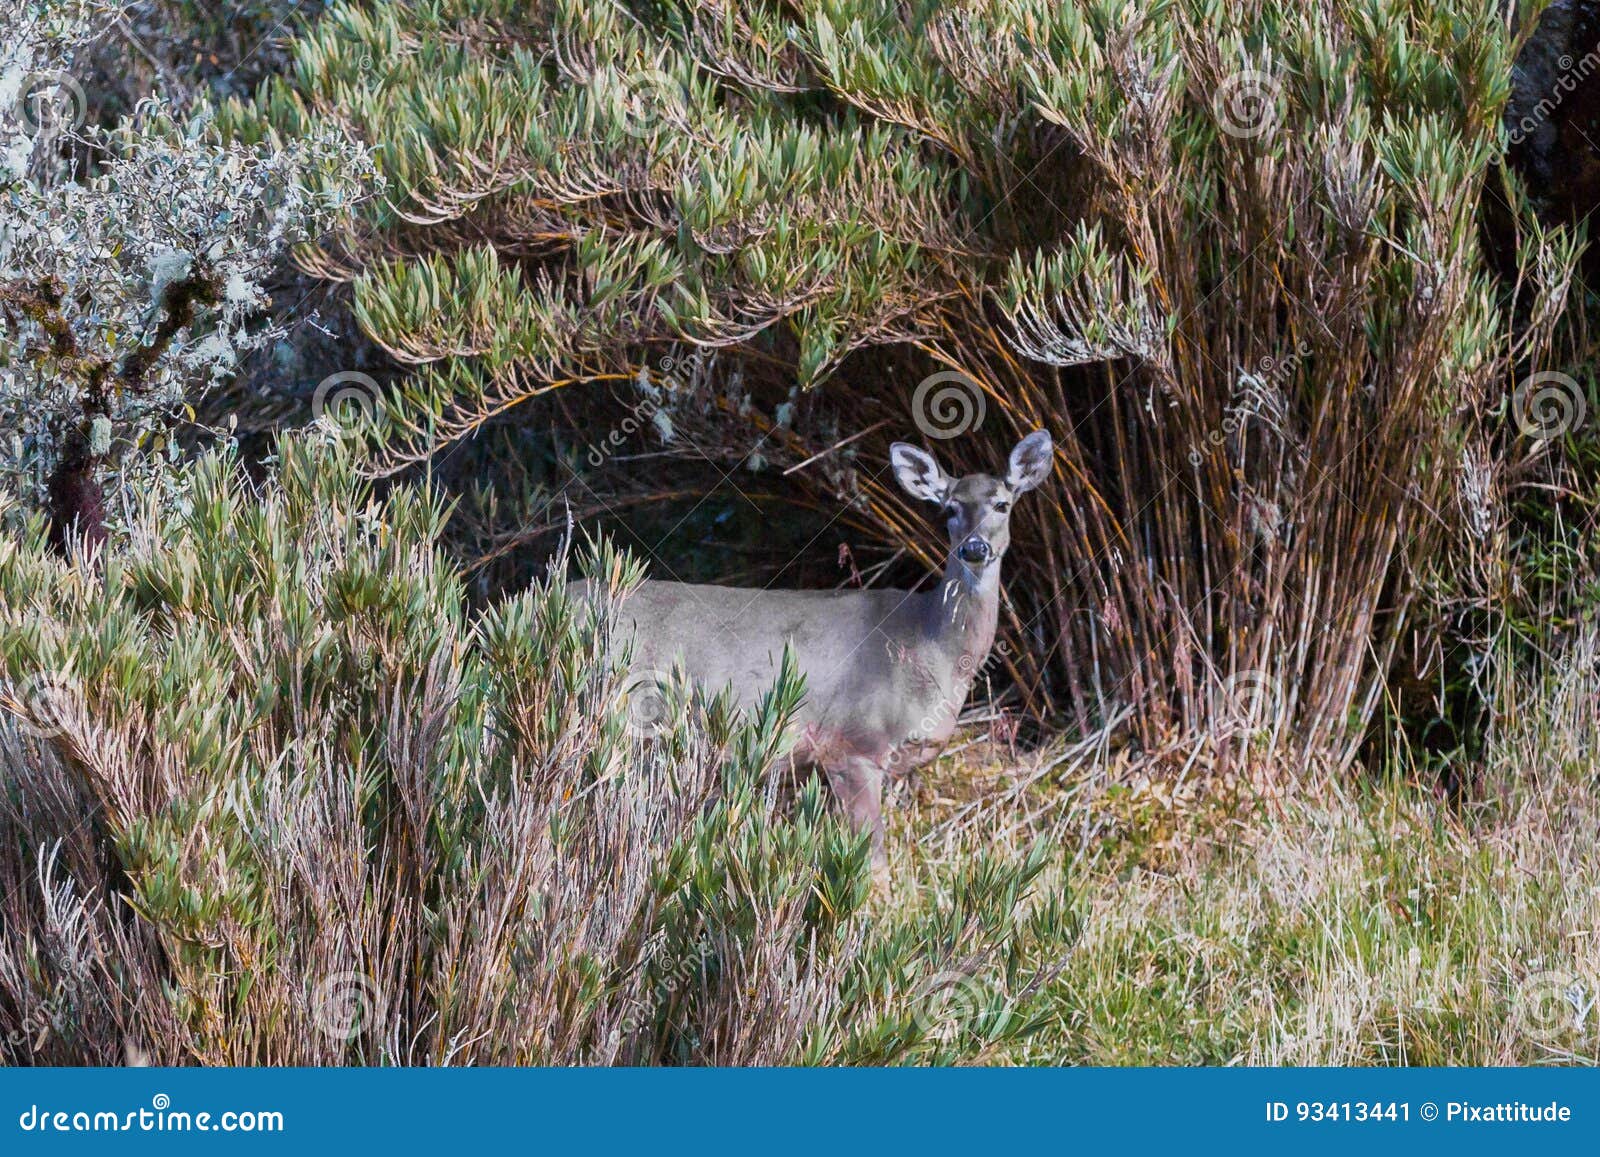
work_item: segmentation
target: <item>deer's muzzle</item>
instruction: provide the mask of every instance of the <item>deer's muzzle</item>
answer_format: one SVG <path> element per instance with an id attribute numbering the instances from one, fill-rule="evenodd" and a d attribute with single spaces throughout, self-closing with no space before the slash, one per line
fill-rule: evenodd
<path id="1" fill-rule="evenodd" d="M 987 562 L 992 557 L 993 551 L 989 544 L 983 539 L 976 537 L 971 537 L 964 541 L 957 549 L 956 554 L 961 561 L 970 565 L 980 565 Z"/>

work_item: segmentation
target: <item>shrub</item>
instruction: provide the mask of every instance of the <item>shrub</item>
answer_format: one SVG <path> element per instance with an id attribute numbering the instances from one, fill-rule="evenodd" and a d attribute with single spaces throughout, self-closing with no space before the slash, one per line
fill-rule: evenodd
<path id="1" fill-rule="evenodd" d="M 177 474 L 181 511 L 150 498 L 135 514 L 125 548 L 105 551 L 103 574 L 51 554 L 36 518 L 26 539 L 0 546 L 0 1033 L 7 1062 L 113 1064 L 139 1057 L 166 1064 L 945 1062 L 992 1055 L 1031 1029 L 1030 1004 L 1072 929 L 1060 903 L 1030 915 L 1029 885 L 1049 863 L 1044 844 L 1012 857 L 975 857 L 920 903 L 891 914 L 867 910 L 867 846 L 828 814 L 826 790 L 814 778 L 787 801 L 772 773 L 800 687 L 791 669 L 746 719 L 723 697 L 688 696 L 657 734 L 630 723 L 608 618 L 570 599 L 560 576 L 471 618 L 459 574 L 436 545 L 446 512 L 435 493 L 402 486 L 376 499 L 343 450 L 290 441 L 262 489 L 215 453 Z M 602 547 L 589 569 L 615 589 L 637 579 L 638 566 Z"/>
<path id="2" fill-rule="evenodd" d="M 365 211 L 371 234 L 321 257 L 329 274 L 354 277 L 355 310 L 367 333 L 413 373 L 382 405 L 377 470 L 418 462 L 495 423 L 549 421 L 570 465 L 583 459 L 586 405 L 572 396 L 635 381 L 664 410 L 651 435 L 707 452 L 722 469 L 791 466 L 800 485 L 847 505 L 842 523 L 929 562 L 938 551 L 883 469 L 886 442 L 919 426 L 965 469 L 989 468 L 1022 430 L 1049 424 L 1061 449 L 1051 498 L 1019 512 L 1005 627 L 1013 671 L 1035 709 L 1064 708 L 1085 728 L 1129 706 L 1147 748 L 1207 730 L 1231 752 L 1266 749 L 1348 763 L 1384 698 L 1427 676 L 1462 636 L 1463 608 L 1507 591 L 1506 478 L 1551 433 L 1511 404 L 1513 380 L 1546 362 L 1578 248 L 1572 234 L 1540 225 L 1497 164 L 1515 37 L 1494 0 L 1364 0 L 1311 8 L 1281 1 L 986 0 L 951 6 L 831 0 L 816 4 L 380 2 L 332 11 L 297 45 L 294 71 L 230 120 L 243 137 L 337 124 L 376 144 L 397 194 Z M 1512 278 L 1497 281 L 1480 243 L 1479 198 L 1491 178 L 1510 205 Z"/>
<path id="3" fill-rule="evenodd" d="M 120 98 L 123 111 L 129 111 L 151 91 L 160 87 L 168 98 L 182 103 L 203 96 L 247 95 L 266 76 L 283 68 L 287 60 L 286 47 L 296 30 L 331 6 L 328 0 L 229 0 L 224 4 L 195 0 L 122 0 L 115 32 L 102 39 L 95 54 L 93 83 Z"/>
<path id="4" fill-rule="evenodd" d="M 86 93 L 69 72 L 74 53 L 118 6 L 100 3 L 40 4 L 9 0 L 0 10 L 6 116 L 0 127 L 0 419 L 9 436 L 0 449 L 0 486 L 49 510 L 58 547 L 75 533 L 96 546 L 106 537 L 103 480 L 162 441 L 171 418 L 191 395 L 233 372 L 242 351 L 264 344 L 273 331 L 251 323 L 268 301 L 261 284 L 282 252 L 338 222 L 371 171 L 365 152 L 337 133 L 324 132 L 293 142 L 264 141 L 252 146 L 223 143 L 202 111 L 186 119 L 160 102 L 146 101 L 113 132 L 87 123 Z"/>

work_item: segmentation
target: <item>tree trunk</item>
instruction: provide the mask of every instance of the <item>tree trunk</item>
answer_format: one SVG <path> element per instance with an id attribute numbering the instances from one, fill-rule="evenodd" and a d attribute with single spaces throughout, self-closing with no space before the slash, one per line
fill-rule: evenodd
<path id="1" fill-rule="evenodd" d="M 92 552 L 97 552 L 106 540 L 103 487 L 97 475 L 98 461 L 91 451 L 88 433 L 79 430 L 73 436 L 48 482 L 48 505 L 51 522 L 49 542 L 54 549 L 65 555 L 75 536 Z"/>

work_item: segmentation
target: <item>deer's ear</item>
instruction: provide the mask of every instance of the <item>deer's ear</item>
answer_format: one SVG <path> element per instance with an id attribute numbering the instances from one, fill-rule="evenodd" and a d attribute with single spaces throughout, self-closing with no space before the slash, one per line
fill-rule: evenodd
<path id="1" fill-rule="evenodd" d="M 1035 488 L 1050 476 L 1053 454 L 1053 442 L 1049 433 L 1042 429 L 1031 433 L 1021 440 L 1011 453 L 1006 485 L 1015 494 Z"/>
<path id="2" fill-rule="evenodd" d="M 948 489 L 949 480 L 942 469 L 930 454 L 909 444 L 897 442 L 890 447 L 890 458 L 897 478 L 904 489 L 913 496 L 929 502 L 943 503 Z"/>

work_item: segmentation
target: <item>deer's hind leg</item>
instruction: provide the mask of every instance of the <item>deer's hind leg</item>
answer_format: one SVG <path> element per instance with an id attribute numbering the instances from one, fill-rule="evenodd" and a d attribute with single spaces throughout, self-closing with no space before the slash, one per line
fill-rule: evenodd
<path id="1" fill-rule="evenodd" d="M 882 810 L 882 792 L 885 773 L 881 765 L 863 755 L 828 760 L 824 765 L 832 789 L 840 801 L 851 825 L 857 832 L 868 831 L 871 837 L 871 861 L 875 876 L 881 877 L 887 869 Z"/>

